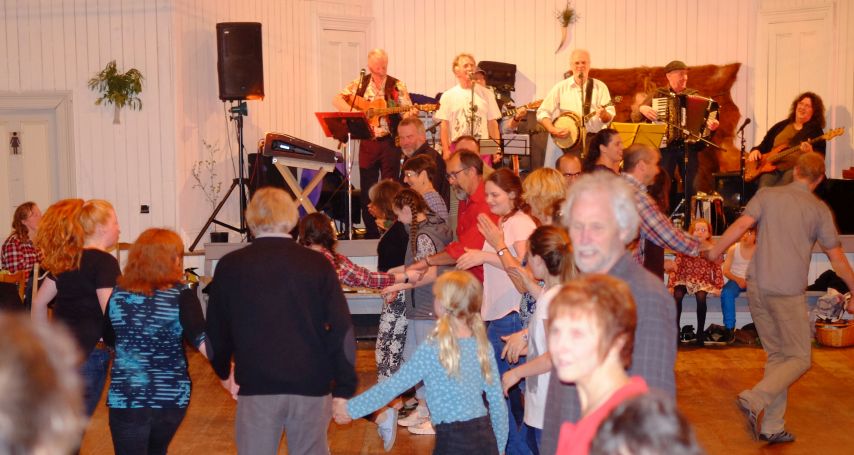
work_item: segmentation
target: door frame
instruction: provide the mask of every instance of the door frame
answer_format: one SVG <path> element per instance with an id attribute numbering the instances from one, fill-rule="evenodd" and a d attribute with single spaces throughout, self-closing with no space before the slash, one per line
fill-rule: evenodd
<path id="1" fill-rule="evenodd" d="M 43 110 L 52 111 L 56 120 L 56 150 L 49 154 L 50 158 L 57 160 L 58 179 L 56 191 L 58 199 L 68 198 L 76 195 L 76 165 L 73 140 L 73 108 L 71 91 L 52 91 L 50 92 L 25 92 L 21 93 L 5 92 L 0 92 L 0 114 L 7 115 L 14 115 L 22 111 Z"/>

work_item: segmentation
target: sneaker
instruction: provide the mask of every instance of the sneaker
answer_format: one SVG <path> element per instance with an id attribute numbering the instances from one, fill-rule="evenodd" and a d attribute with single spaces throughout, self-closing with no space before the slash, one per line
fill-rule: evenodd
<path id="1" fill-rule="evenodd" d="M 385 411 L 386 418 L 382 423 L 378 424 L 378 432 L 383 442 L 383 447 L 386 452 L 390 451 L 395 442 L 397 431 L 398 412 L 392 408 L 390 408 Z"/>
<path id="2" fill-rule="evenodd" d="M 769 445 L 774 444 L 795 442 L 795 436 L 784 430 L 777 433 L 770 435 L 760 434 L 759 438 L 760 440 L 768 442 Z"/>
<path id="3" fill-rule="evenodd" d="M 682 327 L 680 334 L 680 339 L 682 343 L 691 343 L 696 341 L 696 336 L 693 325 L 687 325 Z"/>
<path id="4" fill-rule="evenodd" d="M 736 404 L 739 410 L 745 417 L 746 428 L 755 441 L 756 440 L 760 439 L 760 431 L 764 414 L 764 409 L 756 411 L 750 408 L 749 404 L 745 399 L 738 397 L 736 401 Z"/>
<path id="5" fill-rule="evenodd" d="M 429 421 L 429 416 L 423 416 L 419 413 L 418 408 L 410 413 L 405 417 L 398 420 L 397 423 L 399 426 L 406 427 L 410 427 L 419 425 L 426 421 Z"/>
<path id="6" fill-rule="evenodd" d="M 429 418 L 417 425 L 409 426 L 408 431 L 413 434 L 424 435 L 436 435 L 435 431 Z"/>

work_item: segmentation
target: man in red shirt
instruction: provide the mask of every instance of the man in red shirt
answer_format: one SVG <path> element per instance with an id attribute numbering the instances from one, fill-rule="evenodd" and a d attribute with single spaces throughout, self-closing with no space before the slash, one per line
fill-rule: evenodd
<path id="1" fill-rule="evenodd" d="M 482 249 L 485 239 L 478 229 L 477 219 L 479 214 L 483 213 L 489 216 L 497 225 L 498 217 L 491 212 L 486 202 L 483 177 L 483 162 L 476 152 L 466 149 L 458 149 L 456 153 L 447 161 L 446 166 L 448 180 L 460 200 L 458 221 L 456 231 L 458 240 L 448 244 L 444 250 L 414 263 L 409 268 L 425 271 L 430 266 L 454 265 L 459 257 L 469 248 L 474 249 Z M 479 280 L 483 282 L 483 266 L 479 266 L 469 269 Z"/>

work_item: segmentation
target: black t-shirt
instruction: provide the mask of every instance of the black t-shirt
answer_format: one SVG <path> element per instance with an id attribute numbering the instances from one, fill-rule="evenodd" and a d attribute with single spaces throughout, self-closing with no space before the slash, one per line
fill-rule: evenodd
<path id="1" fill-rule="evenodd" d="M 406 250 L 409 240 L 409 234 L 405 226 L 397 220 L 381 238 L 377 246 L 378 260 L 378 270 L 384 272 L 390 269 L 405 264 L 405 259 Z"/>
<path id="2" fill-rule="evenodd" d="M 82 255 L 79 269 L 68 271 L 51 278 L 56 282 L 57 293 L 54 314 L 57 319 L 68 325 L 85 357 L 94 348 L 99 339 L 103 336 L 105 319 L 97 295 L 97 289 L 108 288 L 112 289 L 121 273 L 118 262 L 114 256 L 101 250 L 91 249 L 84 249 Z"/>

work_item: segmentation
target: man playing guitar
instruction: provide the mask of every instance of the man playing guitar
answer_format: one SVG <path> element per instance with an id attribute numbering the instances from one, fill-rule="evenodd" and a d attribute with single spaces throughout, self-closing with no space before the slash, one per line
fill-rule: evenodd
<path id="1" fill-rule="evenodd" d="M 537 120 L 551 135 L 547 145 L 545 165 L 554 168 L 556 160 L 565 152 L 555 142 L 555 138 L 561 140 L 576 134 L 575 144 L 571 144 L 567 151 L 580 154 L 582 145 L 581 130 L 580 117 L 592 112 L 599 112 L 586 123 L 586 134 L 594 134 L 609 124 L 616 113 L 615 107 L 610 106 L 611 98 L 608 88 L 602 81 L 588 78 L 590 67 L 590 53 L 582 49 L 577 49 L 572 52 L 570 59 L 570 67 L 573 73 L 572 77 L 558 83 L 550 90 L 537 111 Z M 559 118 L 568 114 L 574 116 L 569 128 L 559 128 L 555 126 Z"/>
<path id="2" fill-rule="evenodd" d="M 371 126 L 375 137 L 371 140 L 361 140 L 358 159 L 360 175 L 359 187 L 362 217 L 366 227 L 366 238 L 379 238 L 379 231 L 374 218 L 368 211 L 369 189 L 382 178 L 397 179 L 400 169 L 401 150 L 395 146 L 394 138 L 399 120 L 399 115 L 390 115 L 380 119 L 376 126 Z M 374 49 L 368 53 L 368 68 L 370 72 L 352 81 L 333 98 L 333 104 L 340 112 L 348 112 L 354 110 L 364 110 L 364 106 L 378 99 L 384 99 L 389 107 L 412 105 L 406 86 L 403 82 L 387 74 L 388 54 L 382 49 Z"/>
<path id="3" fill-rule="evenodd" d="M 766 134 L 762 142 L 751 150 L 747 160 L 753 162 L 761 160 L 768 154 L 782 146 L 783 148 L 800 143 L 800 152 L 791 154 L 784 159 L 776 163 L 776 170 L 761 175 L 758 179 L 760 187 L 785 185 L 793 181 L 793 165 L 801 154 L 815 150 L 824 156 L 826 148 L 826 141 L 821 140 L 812 144 L 806 141 L 822 135 L 825 124 L 824 105 L 820 97 L 812 92 L 806 92 L 799 95 L 792 103 L 788 117 L 771 127 Z"/>

